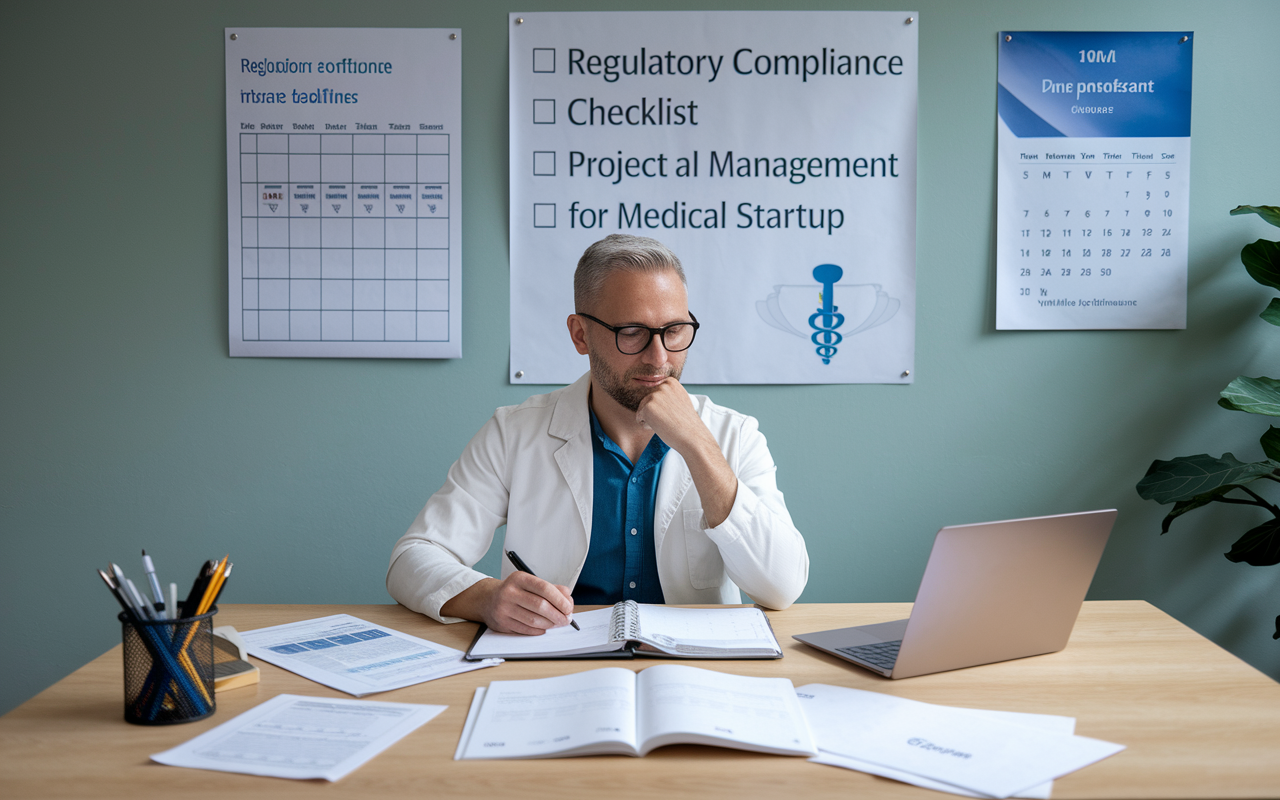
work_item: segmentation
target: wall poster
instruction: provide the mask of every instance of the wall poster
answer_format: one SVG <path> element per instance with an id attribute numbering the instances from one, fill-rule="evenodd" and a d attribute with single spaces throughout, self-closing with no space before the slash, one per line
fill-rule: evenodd
<path id="1" fill-rule="evenodd" d="M 848 11 L 702 12 L 518 12 L 510 15 L 509 64 L 511 307 L 511 382 L 555 385 L 573 381 L 588 369 L 569 341 L 564 320 L 572 312 L 572 273 L 585 247 L 611 233 L 643 234 L 663 241 L 682 259 L 689 282 L 691 311 L 702 324 L 683 377 L 689 383 L 911 383 L 914 357 L 917 34 L 917 13 Z"/>
<path id="2" fill-rule="evenodd" d="M 1105 32 L 1010 32 L 1000 33 L 998 84 L 997 329 L 1127 329 L 1186 328 L 1186 309 L 1192 45 L 1191 32 L 1127 33 Z"/>
<path id="3" fill-rule="evenodd" d="M 228 28 L 225 33 L 229 272 L 229 354 L 239 356 L 442 358 L 461 356 L 461 153 L 461 40 L 457 29 L 340 29 Z"/>

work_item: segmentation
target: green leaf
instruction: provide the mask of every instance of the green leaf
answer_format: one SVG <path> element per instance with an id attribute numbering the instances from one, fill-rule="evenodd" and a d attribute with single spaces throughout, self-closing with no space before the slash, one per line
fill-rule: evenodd
<path id="1" fill-rule="evenodd" d="M 1241 259 L 1250 276 L 1256 281 L 1264 285 L 1280 289 L 1280 243 L 1264 239 L 1260 239 L 1245 246 L 1241 252 Z"/>
<path id="2" fill-rule="evenodd" d="M 1220 459 L 1204 454 L 1176 458 L 1170 461 L 1155 460 L 1136 488 L 1142 498 L 1163 504 L 1192 501 L 1206 493 L 1224 494 L 1234 488 L 1251 482 L 1280 468 L 1280 463 L 1270 460 L 1251 463 L 1242 463 L 1230 453 L 1225 453 Z"/>
<path id="3" fill-rule="evenodd" d="M 1229 402 L 1224 403 L 1220 400 L 1219 405 L 1229 409 L 1270 416 L 1280 416 L 1280 381 L 1266 377 L 1253 378 L 1242 376 L 1234 380 L 1220 392 L 1221 398 Z"/>
<path id="4" fill-rule="evenodd" d="M 1280 564 L 1280 519 L 1272 519 L 1248 531 L 1232 545 L 1231 550 L 1224 555 L 1230 561 L 1247 563 L 1254 566 L 1269 566 Z"/>
<path id="5" fill-rule="evenodd" d="M 1167 533 L 1173 520 L 1186 513 L 1211 503 L 1221 495 L 1237 487 L 1229 486 L 1219 491 L 1209 492 L 1198 496 L 1190 500 L 1175 503 L 1173 508 L 1163 520 L 1161 534 Z"/>
<path id="6" fill-rule="evenodd" d="M 1280 460 L 1280 429 L 1272 425 L 1260 438 L 1260 443 L 1264 452 L 1270 460 Z"/>
<path id="7" fill-rule="evenodd" d="M 1255 206 L 1241 205 L 1230 211 L 1230 215 L 1240 215 L 1250 213 L 1256 213 L 1269 223 L 1276 226 L 1280 226 L 1280 207 L 1272 206 Z"/>
<path id="8" fill-rule="evenodd" d="M 1274 325 L 1280 326 L 1280 298 L 1273 298 L 1267 307 L 1260 315 L 1262 319 Z"/>

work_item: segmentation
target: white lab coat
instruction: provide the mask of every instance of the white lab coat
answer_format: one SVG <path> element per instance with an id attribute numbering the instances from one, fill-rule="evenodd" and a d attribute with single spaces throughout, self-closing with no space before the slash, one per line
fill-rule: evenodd
<path id="1" fill-rule="evenodd" d="M 461 621 L 439 614 L 444 603 L 487 576 L 470 568 L 489 550 L 496 528 L 506 523 L 505 549 L 515 550 L 540 578 L 573 588 L 587 557 L 593 510 L 593 453 L 588 405 L 589 373 L 570 386 L 498 410 L 469 443 L 449 471 L 444 486 L 431 497 L 393 551 L 386 584 L 392 597 L 408 608 L 445 622 Z M 655 503 L 654 536 L 660 582 L 667 603 L 708 604 L 740 602 L 739 587 L 756 602 L 771 608 L 786 608 L 798 598 L 808 579 L 808 558 L 803 538 L 793 524 L 775 480 L 775 466 L 754 418 L 714 404 L 704 395 L 691 398 L 738 479 L 737 495 L 728 519 L 709 529 L 685 459 L 672 448 L 662 462 Z M 514 570 L 508 559 L 502 558 L 502 577 Z"/>

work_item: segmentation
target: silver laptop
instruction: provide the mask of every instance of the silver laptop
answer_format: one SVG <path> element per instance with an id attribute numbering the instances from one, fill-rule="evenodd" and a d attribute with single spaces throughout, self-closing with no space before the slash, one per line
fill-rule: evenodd
<path id="1" fill-rule="evenodd" d="M 1115 509 L 947 527 L 939 530 L 909 619 L 793 636 L 800 641 L 894 680 L 1059 651 L 1065 647 L 1116 518 Z"/>

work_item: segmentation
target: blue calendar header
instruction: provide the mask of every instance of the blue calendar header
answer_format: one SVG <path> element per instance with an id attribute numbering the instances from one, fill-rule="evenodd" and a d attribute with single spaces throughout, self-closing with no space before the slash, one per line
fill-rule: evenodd
<path id="1" fill-rule="evenodd" d="M 998 115 L 1017 137 L 1186 137 L 1190 135 L 1192 48 L 1192 32 L 1006 32 L 999 35 Z"/>

